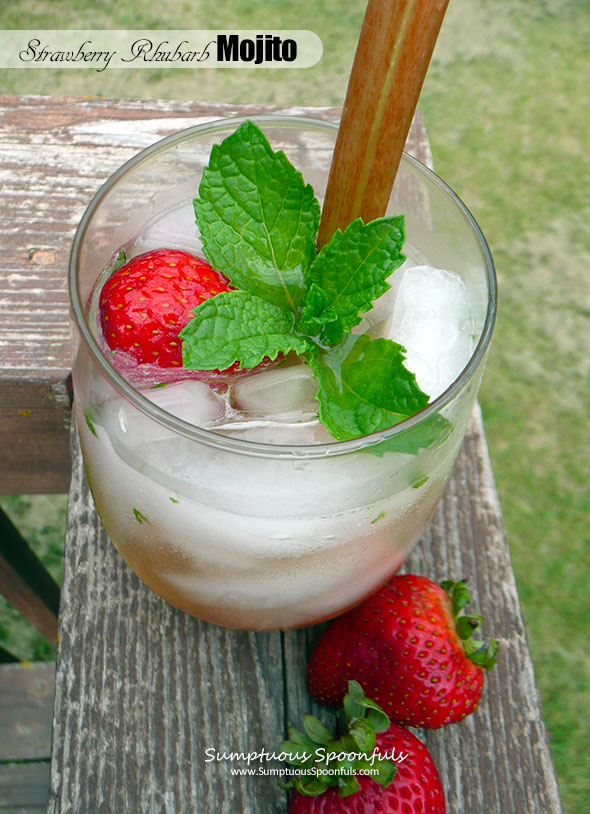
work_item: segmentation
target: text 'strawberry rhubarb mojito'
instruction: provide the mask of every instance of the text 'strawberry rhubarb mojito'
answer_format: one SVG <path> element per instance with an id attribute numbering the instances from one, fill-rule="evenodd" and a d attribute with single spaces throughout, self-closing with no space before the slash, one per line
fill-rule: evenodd
<path id="1" fill-rule="evenodd" d="M 334 124 L 293 117 L 262 117 L 253 121 L 232 120 L 193 127 L 146 149 L 112 176 L 91 203 L 76 234 L 70 269 L 72 301 L 80 339 L 74 370 L 76 412 L 89 483 L 105 528 L 124 559 L 146 584 L 173 604 L 197 617 L 232 627 L 258 630 L 297 627 L 332 617 L 365 598 L 397 570 L 427 524 L 458 451 L 481 377 L 495 315 L 495 281 L 491 257 L 481 233 L 462 203 L 432 172 L 407 155 L 402 162 L 386 217 L 364 224 L 358 219 L 317 252 L 318 223 L 337 130 Z"/>

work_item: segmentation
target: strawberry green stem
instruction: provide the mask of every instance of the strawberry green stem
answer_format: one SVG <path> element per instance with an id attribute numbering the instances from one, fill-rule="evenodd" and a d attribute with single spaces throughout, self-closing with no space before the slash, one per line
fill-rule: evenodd
<path id="1" fill-rule="evenodd" d="M 461 641 L 467 657 L 475 664 L 487 670 L 493 669 L 498 657 L 498 643 L 495 639 L 473 640 L 472 635 L 483 623 L 484 617 L 480 615 L 465 615 L 461 612 L 471 600 L 466 585 L 466 579 L 455 582 L 448 580 L 441 583 L 441 586 L 449 596 L 451 603 L 453 617 L 457 634 Z"/>

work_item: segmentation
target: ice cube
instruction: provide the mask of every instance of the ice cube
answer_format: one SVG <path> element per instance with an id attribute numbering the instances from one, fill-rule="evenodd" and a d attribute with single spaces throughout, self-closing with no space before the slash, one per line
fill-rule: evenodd
<path id="1" fill-rule="evenodd" d="M 194 209 L 192 203 L 186 203 L 158 218 L 155 222 L 149 223 L 139 235 L 133 246 L 133 254 L 138 254 L 155 249 L 166 248 L 182 250 L 197 254 L 202 251 L 200 238 L 195 222 Z"/>
<path id="2" fill-rule="evenodd" d="M 164 410 L 187 422 L 200 427 L 210 426 L 221 419 L 225 413 L 225 400 L 206 384 L 195 380 L 189 380 L 167 385 L 161 388 L 157 387 L 141 392 L 144 396 Z"/>
<path id="3" fill-rule="evenodd" d="M 144 396 L 167 412 L 183 420 L 200 427 L 210 426 L 225 416 L 225 400 L 203 382 L 191 380 L 166 385 L 162 388 L 150 389 L 140 391 Z M 130 449 L 174 437 L 174 433 L 162 424 L 146 415 L 122 398 L 116 397 L 103 404 L 100 411 L 102 422 L 116 447 L 124 446 Z"/>
<path id="4" fill-rule="evenodd" d="M 298 422 L 279 420 L 274 421 L 268 420 L 246 419 L 242 421 L 234 421 L 214 427 L 214 431 L 234 437 L 265 444 L 302 446 L 307 445 L 334 443 L 334 439 L 318 419 L 303 420 Z"/>
<path id="5" fill-rule="evenodd" d="M 384 335 L 384 331 L 391 321 L 391 315 L 401 280 L 406 270 L 411 267 L 415 266 L 415 261 L 408 257 L 401 266 L 392 273 L 386 281 L 391 286 L 383 295 L 373 302 L 372 308 L 366 312 L 363 316 L 359 326 L 354 328 L 353 333 L 369 333 L 372 337 L 376 338 Z"/>
<path id="6" fill-rule="evenodd" d="M 274 421 L 288 421 L 309 419 L 317 415 L 318 404 L 314 397 L 317 390 L 317 383 L 310 368 L 304 364 L 280 367 L 260 372 L 237 382 L 231 387 L 231 403 L 239 410 L 252 416 L 265 416 Z"/>
<path id="7" fill-rule="evenodd" d="M 415 373 L 419 386 L 434 399 L 450 386 L 466 365 L 473 350 L 474 323 L 468 293 L 460 276 L 454 272 L 427 266 L 415 266 L 405 270 L 399 284 L 388 335 L 393 340 L 404 346 L 407 351 L 406 367 Z"/>

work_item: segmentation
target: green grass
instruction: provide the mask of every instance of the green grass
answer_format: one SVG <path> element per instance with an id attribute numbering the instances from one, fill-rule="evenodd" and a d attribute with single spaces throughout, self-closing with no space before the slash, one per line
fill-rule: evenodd
<path id="1" fill-rule="evenodd" d="M 586 812 L 590 791 L 586 762 L 590 741 L 583 720 L 590 683 L 590 658 L 584 642 L 590 610 L 589 499 L 587 485 L 589 374 L 584 350 L 590 312 L 586 269 L 590 263 L 588 141 L 589 104 L 587 91 L 590 3 L 586 0 L 452 0 L 421 98 L 437 169 L 472 209 L 493 248 L 500 284 L 500 316 L 481 397 L 489 443 L 565 810 L 573 814 Z M 262 4 L 247 0 L 178 2 L 163 0 L 156 10 L 133 10 L 132 2 L 7 1 L 0 10 L 2 28 L 23 27 L 23 7 L 27 6 L 27 27 L 59 27 L 66 18 L 70 27 L 173 28 L 309 28 L 321 36 L 325 54 L 319 66 L 302 71 L 143 70 L 94 74 L 75 70 L 0 71 L 4 92 L 90 95 L 321 105 L 341 104 L 365 3 L 361 0 L 347 4 L 324 0 Z M 21 506 L 23 520 L 31 514 L 26 503 Z"/>

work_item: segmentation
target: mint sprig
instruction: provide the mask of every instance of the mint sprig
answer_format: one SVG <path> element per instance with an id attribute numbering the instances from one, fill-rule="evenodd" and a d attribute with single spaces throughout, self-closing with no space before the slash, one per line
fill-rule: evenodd
<path id="1" fill-rule="evenodd" d="M 321 210 L 312 190 L 282 152 L 274 152 L 261 130 L 248 120 L 212 151 L 209 166 L 205 169 L 194 208 L 205 256 L 237 289 L 207 300 L 194 309 L 195 318 L 182 330 L 184 368 L 199 370 L 226 369 L 236 362 L 246 369 L 290 351 L 305 356 L 318 381 L 319 418 L 337 440 L 347 440 L 390 428 L 424 408 L 430 400 L 404 365 L 406 349 L 389 339 L 375 339 L 350 333 L 377 299 L 389 289 L 388 277 L 403 263 L 404 216 L 379 218 L 365 225 L 360 218 L 336 233 L 318 254 L 315 246 Z M 447 437 L 452 427 L 447 420 L 437 415 L 423 426 L 371 448 L 377 455 L 392 450 L 413 453 Z"/>

